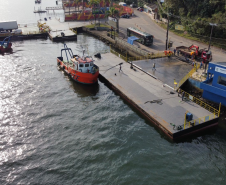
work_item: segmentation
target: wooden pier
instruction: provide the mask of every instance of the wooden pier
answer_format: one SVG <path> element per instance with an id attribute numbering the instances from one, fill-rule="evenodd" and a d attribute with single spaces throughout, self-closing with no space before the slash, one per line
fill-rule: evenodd
<path id="1" fill-rule="evenodd" d="M 189 135 L 217 126 L 218 122 L 218 110 L 206 109 L 190 100 L 189 97 L 185 97 L 183 102 L 181 97 L 178 97 L 178 94 L 159 80 L 152 77 L 137 69 L 135 70 L 130 68 L 131 66 L 129 63 L 125 62 L 120 58 L 111 53 L 102 54 L 102 59 L 96 61 L 96 63 L 100 68 L 100 80 L 102 81 L 110 88 L 118 94 L 152 123 L 173 140 L 178 140 Z M 188 122 L 185 118 L 188 112 L 192 114 L 194 118 Z M 119 66 L 115 66 L 122 63 L 122 72 L 119 72 Z"/>

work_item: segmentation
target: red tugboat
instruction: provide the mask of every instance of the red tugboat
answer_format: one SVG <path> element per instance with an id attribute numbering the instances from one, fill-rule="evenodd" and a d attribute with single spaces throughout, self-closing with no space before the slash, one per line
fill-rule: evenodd
<path id="1" fill-rule="evenodd" d="M 8 36 L 10 37 L 6 37 L 3 41 L 0 41 L 0 52 L 3 53 L 11 50 L 12 43 L 10 42 L 10 38 L 12 37 Z"/>
<path id="2" fill-rule="evenodd" d="M 97 80 L 99 73 L 99 67 L 94 64 L 94 60 L 89 56 L 84 57 L 84 51 L 86 50 L 83 50 L 83 56 L 81 57 L 78 55 L 73 55 L 72 49 L 68 48 L 66 44 L 64 44 L 64 49 L 61 49 L 61 56 L 59 57 L 57 57 L 57 62 L 58 66 L 68 74 L 74 81 L 85 84 L 93 84 L 97 82 Z M 67 61 L 64 61 L 62 55 L 62 53 L 64 50 L 67 58 Z M 70 59 L 69 61 L 68 59 L 68 53 L 71 58 Z"/>

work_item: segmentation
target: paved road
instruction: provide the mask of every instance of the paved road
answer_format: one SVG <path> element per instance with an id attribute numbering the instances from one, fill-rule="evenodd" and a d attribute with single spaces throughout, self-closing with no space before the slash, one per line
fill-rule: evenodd
<path id="1" fill-rule="evenodd" d="M 154 43 L 151 47 L 153 51 L 161 51 L 165 50 L 166 36 L 166 30 L 165 30 L 159 26 L 149 17 L 147 13 L 143 12 L 140 12 L 135 9 L 134 8 L 134 12 L 136 16 L 129 19 L 121 18 L 119 22 L 120 29 L 126 33 L 127 26 L 128 27 L 136 27 L 138 26 L 142 30 L 151 34 L 154 35 Z M 193 44 L 199 45 L 200 48 L 208 48 L 208 45 L 207 45 L 178 36 L 170 32 L 169 33 L 169 37 L 170 41 L 173 41 L 173 48 L 183 45 L 185 46 L 189 46 Z M 226 62 L 226 52 L 222 52 L 220 49 L 212 47 L 211 49 L 213 53 L 213 61 L 216 62 Z"/>

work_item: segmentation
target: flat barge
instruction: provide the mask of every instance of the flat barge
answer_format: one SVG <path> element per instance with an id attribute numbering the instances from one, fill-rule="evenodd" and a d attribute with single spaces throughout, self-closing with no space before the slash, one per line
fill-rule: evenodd
<path id="1" fill-rule="evenodd" d="M 111 53 L 102 54 L 102 59 L 97 61 L 96 62 L 100 69 L 99 79 L 107 85 L 111 89 L 118 94 L 140 113 L 170 138 L 174 141 L 177 141 L 183 138 L 199 132 L 217 127 L 218 123 L 218 111 L 214 112 L 207 110 L 201 106 L 192 101 L 189 101 L 186 97 L 183 102 L 182 99 L 178 94 L 170 88 L 164 85 L 164 83 L 159 80 L 152 77 L 137 69 L 138 70 L 131 69 L 131 65 Z M 189 114 L 193 116 L 192 120 L 187 120 Z"/>

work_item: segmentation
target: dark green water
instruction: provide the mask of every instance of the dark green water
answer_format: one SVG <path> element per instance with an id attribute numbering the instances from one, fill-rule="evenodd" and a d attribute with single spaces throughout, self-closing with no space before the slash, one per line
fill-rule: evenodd
<path id="1" fill-rule="evenodd" d="M 23 184 L 50 184 L 57 185 L 86 184 L 163 184 L 182 185 L 199 184 L 226 184 L 226 130 L 225 119 L 216 131 L 178 143 L 172 143 L 129 107 L 120 97 L 116 95 L 101 82 L 93 86 L 85 86 L 72 82 L 57 68 L 56 57 L 60 55 L 60 51 L 63 47 L 63 43 L 53 43 L 48 40 L 33 40 L 13 43 L 13 50 L 11 54 L 0 55 L 0 181 L 0 185 Z M 80 35 L 77 42 L 68 42 L 67 44 L 75 52 L 80 49 L 80 44 L 88 44 L 90 54 L 100 51 L 108 51 L 108 46 L 90 36 Z"/>

